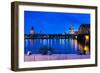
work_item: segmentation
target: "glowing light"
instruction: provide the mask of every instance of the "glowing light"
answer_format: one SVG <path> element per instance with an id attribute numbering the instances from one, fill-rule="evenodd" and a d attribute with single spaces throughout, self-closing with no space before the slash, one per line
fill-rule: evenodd
<path id="1" fill-rule="evenodd" d="M 89 40 L 89 36 L 87 35 L 85 35 L 85 39 L 88 40 Z"/>
<path id="2" fill-rule="evenodd" d="M 62 39 L 62 43 L 64 46 L 65 42 L 64 39 Z"/>
<path id="3" fill-rule="evenodd" d="M 86 52 L 87 55 L 89 52 L 89 47 L 87 46 L 85 46 L 84 49 Z"/>
<path id="4" fill-rule="evenodd" d="M 76 50 L 78 45 L 77 40 L 74 41 L 75 45 L 75 48 Z"/>
<path id="5" fill-rule="evenodd" d="M 75 36 L 75 39 L 77 39 L 77 36 Z"/>
<path id="6" fill-rule="evenodd" d="M 44 46 L 47 42 L 47 40 L 45 39 L 43 39 L 43 44 Z"/>
<path id="7" fill-rule="evenodd" d="M 88 46 L 85 46 L 84 49 L 86 51 L 90 50 L 89 49 Z"/>

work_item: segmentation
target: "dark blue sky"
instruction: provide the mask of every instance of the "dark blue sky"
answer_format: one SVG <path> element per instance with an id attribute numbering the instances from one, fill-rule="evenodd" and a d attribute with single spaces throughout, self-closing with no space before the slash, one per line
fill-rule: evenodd
<path id="1" fill-rule="evenodd" d="M 73 25 L 75 31 L 77 31 L 80 25 L 83 24 L 90 24 L 90 14 L 86 14 L 72 13 L 67 13 L 53 12 L 44 12 L 30 11 L 24 11 L 24 30 L 25 34 L 29 34 L 30 30 L 33 25 L 34 28 L 36 33 L 43 32 L 41 33 L 50 34 L 61 33 L 68 32 L 70 25 Z"/>

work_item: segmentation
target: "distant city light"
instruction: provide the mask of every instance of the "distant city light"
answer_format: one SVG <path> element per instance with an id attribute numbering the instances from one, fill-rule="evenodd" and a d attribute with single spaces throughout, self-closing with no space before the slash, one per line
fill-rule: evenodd
<path id="1" fill-rule="evenodd" d="M 77 39 L 77 36 L 75 36 L 75 39 Z"/>

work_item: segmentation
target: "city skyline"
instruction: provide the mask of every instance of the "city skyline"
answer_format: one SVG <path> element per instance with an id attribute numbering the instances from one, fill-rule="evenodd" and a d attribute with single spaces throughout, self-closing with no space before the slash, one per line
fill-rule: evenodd
<path id="1" fill-rule="evenodd" d="M 62 13 L 58 12 L 60 13 L 56 12 L 44 12 L 30 11 L 24 11 L 24 24 L 25 22 L 24 30 L 25 34 L 29 34 L 31 28 L 34 27 L 35 32 L 37 33 L 41 32 L 45 34 L 57 34 L 57 33 L 61 34 L 65 32 L 68 32 L 69 30 L 69 28 L 72 24 L 74 28 L 74 31 L 78 31 L 79 26 L 82 24 L 87 24 L 85 25 L 90 24 L 90 14 L 86 14 L 74 13 Z"/>

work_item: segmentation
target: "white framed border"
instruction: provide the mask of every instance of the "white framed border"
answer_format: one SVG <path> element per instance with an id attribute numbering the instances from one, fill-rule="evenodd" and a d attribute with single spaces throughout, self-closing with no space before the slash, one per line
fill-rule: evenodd
<path id="1" fill-rule="evenodd" d="M 20 5 L 18 6 L 19 12 L 18 11 L 19 16 L 18 14 L 19 18 L 18 17 L 19 24 L 18 22 L 19 26 L 19 31 L 18 29 L 19 33 L 18 35 L 19 39 L 17 40 L 19 40 L 18 44 L 19 43 L 18 49 L 19 47 L 18 53 L 19 51 L 18 55 L 19 57 L 18 61 L 19 65 L 18 64 L 19 68 L 28 68 L 43 67 L 58 66 L 69 65 L 67 66 L 74 65 L 78 65 L 95 64 L 95 50 L 96 52 L 95 47 L 95 10 L 93 9 L 77 8 L 69 8 L 65 7 L 67 8 L 59 7 L 54 7 L 42 6 L 38 6 L 32 5 L 34 6 L 29 5 L 31 6 L 27 5 Z M 90 22 L 91 21 L 90 25 L 91 23 L 91 27 L 90 31 L 92 31 L 90 36 L 92 40 L 90 43 L 91 44 L 90 47 L 92 47 L 90 53 L 91 51 L 90 59 L 86 59 L 78 60 L 80 59 L 71 60 L 67 60 L 51 61 L 44 61 L 28 62 L 24 62 L 24 12 L 25 10 L 30 11 L 40 11 L 53 12 L 57 12 L 72 13 L 89 13 L 91 16 Z"/>

